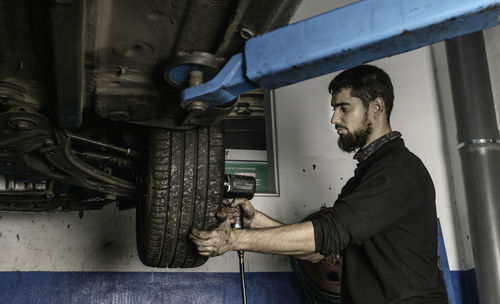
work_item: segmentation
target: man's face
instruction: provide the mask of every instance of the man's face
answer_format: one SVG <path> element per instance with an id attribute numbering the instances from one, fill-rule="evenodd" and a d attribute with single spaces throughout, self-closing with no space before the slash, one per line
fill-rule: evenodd
<path id="1" fill-rule="evenodd" d="M 351 89 L 344 88 L 336 95 L 332 97 L 331 105 L 332 105 L 334 111 L 330 122 L 335 125 L 336 130 L 339 135 L 338 144 L 341 150 L 348 152 L 352 152 L 357 149 L 364 147 L 371 132 L 371 124 L 368 119 L 367 111 L 360 98 L 354 97 L 350 94 Z"/>

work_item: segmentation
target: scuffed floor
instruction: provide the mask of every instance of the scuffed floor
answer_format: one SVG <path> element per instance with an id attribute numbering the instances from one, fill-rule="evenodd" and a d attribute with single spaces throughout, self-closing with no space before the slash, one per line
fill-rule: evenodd
<path id="1" fill-rule="evenodd" d="M 0 296 L 2 303 L 17 304 L 29 303 L 33 304 L 58 303 L 112 304 L 179 303 L 197 303 L 204 304 L 241 303 L 241 297 L 238 273 L 185 273 L 111 272 L 0 272 Z M 247 273 L 247 287 L 248 303 L 305 303 L 301 288 L 295 278 L 293 273 L 286 272 L 272 273 Z"/>

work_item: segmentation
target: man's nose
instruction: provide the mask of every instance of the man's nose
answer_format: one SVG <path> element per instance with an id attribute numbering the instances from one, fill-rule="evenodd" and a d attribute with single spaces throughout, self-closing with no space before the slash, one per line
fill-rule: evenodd
<path id="1" fill-rule="evenodd" d="M 337 115 L 337 111 L 334 111 L 331 118 L 331 124 L 339 124 L 340 122 L 340 118 L 338 114 Z"/>

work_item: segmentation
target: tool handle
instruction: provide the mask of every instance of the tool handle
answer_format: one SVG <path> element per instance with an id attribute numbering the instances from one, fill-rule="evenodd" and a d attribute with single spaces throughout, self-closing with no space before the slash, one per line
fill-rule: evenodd
<path id="1" fill-rule="evenodd" d="M 235 223 L 232 224 L 232 225 L 234 229 L 243 229 L 243 217 L 242 210 L 241 206 L 236 206 L 237 209 L 239 213 L 239 215 L 236 219 Z"/>

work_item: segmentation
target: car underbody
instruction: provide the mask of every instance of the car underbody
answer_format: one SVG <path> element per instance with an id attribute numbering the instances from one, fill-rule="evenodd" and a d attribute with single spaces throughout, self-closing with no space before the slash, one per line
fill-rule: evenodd
<path id="1" fill-rule="evenodd" d="M 137 238 L 139 255 L 144 264 L 154 267 L 198 267 L 207 260 L 198 254 L 186 237 L 190 228 L 209 229 L 216 225 L 215 213 L 221 205 L 224 170 L 224 133 L 220 121 L 233 110 L 234 103 L 201 111 L 185 110 L 179 106 L 181 88 L 190 84 L 171 84 L 166 79 L 169 70 L 180 65 L 197 64 L 203 71 L 202 81 L 208 81 L 234 53 L 240 52 L 249 38 L 287 24 L 301 0 L 162 0 L 133 1 L 129 0 L 86 0 L 20 1 L 0 0 L 0 202 L 0 211 L 73 211 L 96 210 L 115 201 L 121 209 L 137 207 Z"/>

